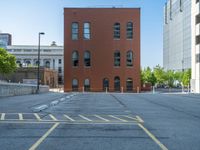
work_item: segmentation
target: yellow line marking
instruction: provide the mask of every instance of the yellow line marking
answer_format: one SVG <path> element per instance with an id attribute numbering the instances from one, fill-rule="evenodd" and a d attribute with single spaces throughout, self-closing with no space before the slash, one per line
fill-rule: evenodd
<path id="1" fill-rule="evenodd" d="M 109 122 L 109 120 L 102 117 L 98 115 L 93 115 L 96 117 L 107 122 Z"/>
<path id="2" fill-rule="evenodd" d="M 19 113 L 18 116 L 19 116 L 19 120 L 23 120 L 23 116 L 22 113 Z"/>
<path id="3" fill-rule="evenodd" d="M 138 121 L 138 119 L 133 117 L 124 115 L 124 117 L 135 120 L 136 121 Z"/>
<path id="4" fill-rule="evenodd" d="M 30 150 L 34 150 L 45 140 L 48 136 L 59 124 L 60 123 L 56 123 L 42 136 L 35 144 L 33 144 L 31 148 L 28 149 Z"/>
<path id="5" fill-rule="evenodd" d="M 143 124 L 138 123 L 138 126 L 145 131 L 145 132 L 155 143 L 159 145 L 162 150 L 168 150 L 155 136 L 142 125 Z"/>
<path id="6" fill-rule="evenodd" d="M 76 121 L 70 117 L 69 116 L 64 114 L 64 117 L 70 120 L 71 121 Z"/>
<path id="7" fill-rule="evenodd" d="M 86 120 L 91 122 L 92 120 L 82 115 L 79 115 L 80 117 Z"/>
<path id="8" fill-rule="evenodd" d="M 59 121 L 51 114 L 49 114 L 50 118 L 52 118 L 52 120 L 57 121 Z"/>
<path id="9" fill-rule="evenodd" d="M 144 123 L 143 119 L 141 117 L 137 116 L 136 117 L 137 119 L 140 123 Z"/>
<path id="10" fill-rule="evenodd" d="M 47 121 L 49 122 L 45 121 L 47 122 L 41 121 L 21 121 L 17 120 L 19 121 L 0 121 L 0 124 L 53 124 L 57 123 L 62 124 L 77 125 L 100 125 L 98 124 L 103 125 L 136 125 L 139 123 L 135 122 L 104 122 L 106 121 L 102 122 L 87 122 L 89 121 L 85 122 L 63 122 Z"/>
<path id="11" fill-rule="evenodd" d="M 34 115 L 38 121 L 41 121 L 42 120 L 38 114 L 36 113 L 34 113 Z"/>
<path id="12" fill-rule="evenodd" d="M 5 120 L 5 113 L 2 113 L 1 116 L 1 120 Z"/>
<path id="13" fill-rule="evenodd" d="M 107 115 L 110 117 L 114 118 L 123 122 L 128 122 L 128 121 L 117 117 L 112 115 Z"/>

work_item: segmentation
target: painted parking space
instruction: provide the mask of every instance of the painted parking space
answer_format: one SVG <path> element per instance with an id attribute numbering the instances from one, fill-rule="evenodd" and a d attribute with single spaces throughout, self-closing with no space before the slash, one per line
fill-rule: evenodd
<path id="1" fill-rule="evenodd" d="M 84 114 L 71 115 L 67 114 L 51 114 L 33 113 L 0 113 L 0 123 L 5 123 L 3 122 L 10 123 L 20 122 L 23 123 L 30 123 L 28 122 L 35 123 L 54 123 L 56 122 L 65 123 L 107 123 L 111 124 L 114 123 L 114 124 L 121 123 L 142 123 L 142 121 L 135 116 L 131 115 L 108 115 L 110 114 L 104 115 L 106 114 L 101 115 L 91 114 L 92 115 Z"/>

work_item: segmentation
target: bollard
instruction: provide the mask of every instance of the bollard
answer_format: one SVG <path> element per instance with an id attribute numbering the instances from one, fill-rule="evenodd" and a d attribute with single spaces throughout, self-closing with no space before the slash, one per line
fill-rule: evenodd
<path id="1" fill-rule="evenodd" d="M 107 88 L 106 86 L 106 95 L 108 93 Z"/>
<path id="2" fill-rule="evenodd" d="M 123 93 L 123 87 L 121 87 L 121 93 Z"/>
<path id="3" fill-rule="evenodd" d="M 84 94 L 85 90 L 84 92 L 84 87 L 82 87 L 83 91 L 82 91 Z"/>
<path id="4" fill-rule="evenodd" d="M 137 87 L 137 93 L 139 93 L 139 87 Z"/>

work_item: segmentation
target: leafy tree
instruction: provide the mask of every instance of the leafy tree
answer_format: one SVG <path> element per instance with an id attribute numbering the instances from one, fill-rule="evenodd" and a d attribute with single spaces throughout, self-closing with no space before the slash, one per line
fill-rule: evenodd
<path id="1" fill-rule="evenodd" d="M 171 88 L 174 86 L 175 76 L 175 72 L 171 70 L 168 70 L 166 73 L 166 81 L 167 85 Z"/>
<path id="2" fill-rule="evenodd" d="M 5 49 L 1 48 L 0 49 L 0 73 L 4 74 L 8 74 L 16 70 L 16 65 L 17 67 L 16 63 L 16 59 L 15 56 L 12 55 L 8 53 Z"/>
<path id="3" fill-rule="evenodd" d="M 189 69 L 183 73 L 182 82 L 184 86 L 186 86 L 190 85 L 191 73 L 191 69 Z"/>
<path id="4" fill-rule="evenodd" d="M 164 83 L 166 79 L 165 78 L 165 74 L 164 67 L 163 69 L 160 65 L 156 65 L 158 66 L 154 67 L 154 75 L 156 79 L 157 82 L 155 83 L 162 84 Z"/>
<path id="5" fill-rule="evenodd" d="M 142 80 L 141 78 L 142 82 L 143 83 L 150 83 L 154 86 L 156 82 L 156 78 L 150 67 L 146 67 L 148 68 L 144 68 L 144 70 L 142 70 L 141 76 Z"/>

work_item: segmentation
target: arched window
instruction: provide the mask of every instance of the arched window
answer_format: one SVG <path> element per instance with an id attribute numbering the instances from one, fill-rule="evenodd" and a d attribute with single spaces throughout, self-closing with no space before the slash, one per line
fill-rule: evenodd
<path id="1" fill-rule="evenodd" d="M 133 66 L 133 52 L 132 51 L 128 51 L 127 53 L 126 64 L 128 66 Z"/>
<path id="2" fill-rule="evenodd" d="M 114 90 L 116 91 L 120 91 L 120 78 L 118 76 L 114 78 Z"/>
<path id="3" fill-rule="evenodd" d="M 127 39 L 132 39 L 133 37 L 133 23 L 132 22 L 128 22 L 127 25 L 127 30 L 126 28 L 127 32 Z"/>
<path id="4" fill-rule="evenodd" d="M 127 92 L 129 92 L 133 91 L 133 82 L 132 78 L 128 78 L 126 81 L 126 88 Z"/>
<path id="5" fill-rule="evenodd" d="M 120 23 L 115 23 L 113 29 L 114 27 L 114 39 L 120 39 Z"/>
<path id="6" fill-rule="evenodd" d="M 89 22 L 85 22 L 83 26 L 84 26 L 83 35 L 83 36 L 85 40 L 89 40 L 90 38 L 90 23 Z"/>
<path id="7" fill-rule="evenodd" d="M 90 80 L 89 79 L 85 79 L 84 82 L 84 90 L 86 91 L 90 91 Z"/>
<path id="8" fill-rule="evenodd" d="M 109 80 L 106 78 L 104 78 L 103 81 L 103 91 L 106 91 L 106 88 L 108 92 L 109 90 Z"/>
<path id="9" fill-rule="evenodd" d="M 120 66 L 120 51 L 116 51 L 114 54 L 114 66 Z"/>
<path id="10" fill-rule="evenodd" d="M 90 53 L 91 52 L 88 51 L 84 52 L 84 65 L 87 67 L 91 66 L 91 58 Z"/>
<path id="11" fill-rule="evenodd" d="M 45 62 L 45 67 L 48 68 L 50 68 L 50 62 L 48 61 Z"/>
<path id="12" fill-rule="evenodd" d="M 18 67 L 22 67 L 21 61 L 19 60 L 17 60 L 16 63 Z"/>
<path id="13" fill-rule="evenodd" d="M 79 26 L 77 22 L 73 22 L 72 25 L 71 29 L 72 31 L 71 30 L 72 35 L 70 36 L 72 36 L 72 40 L 78 40 L 78 34 Z"/>
<path id="14" fill-rule="evenodd" d="M 31 64 L 30 60 L 26 60 L 25 62 L 26 66 L 30 66 Z"/>
<path id="15" fill-rule="evenodd" d="M 72 65 L 76 67 L 77 66 L 79 65 L 79 56 L 77 51 L 74 51 L 72 54 Z"/>
<path id="16" fill-rule="evenodd" d="M 72 82 L 72 91 L 78 91 L 78 80 L 77 79 L 73 79 Z"/>

